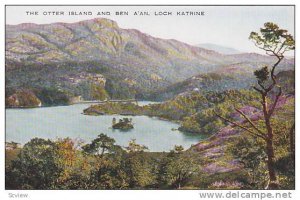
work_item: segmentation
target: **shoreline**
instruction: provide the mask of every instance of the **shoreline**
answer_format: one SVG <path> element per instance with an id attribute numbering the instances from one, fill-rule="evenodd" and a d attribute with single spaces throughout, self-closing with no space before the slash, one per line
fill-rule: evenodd
<path id="1" fill-rule="evenodd" d="M 131 113 L 131 114 L 113 113 L 106 113 L 103 111 L 99 111 L 99 112 L 94 110 L 85 112 L 85 110 L 87 110 L 92 107 L 91 106 L 83 110 L 83 115 L 98 116 L 108 115 L 109 116 L 117 115 L 122 116 L 144 116 L 152 118 L 156 118 L 156 119 L 168 122 L 174 123 L 180 126 L 175 130 L 182 132 L 180 133 L 184 133 L 192 135 L 204 135 L 204 134 L 197 132 L 194 131 L 180 130 L 181 125 L 180 127 L 182 121 L 180 120 L 176 120 L 167 118 L 160 116 L 153 115 L 151 114 L 147 114 L 147 111 L 142 111 L 142 113 L 136 113 L 138 114 Z M 140 106 L 138 105 L 142 110 L 144 106 L 150 106 L 148 105 L 144 105 Z M 96 104 L 96 106 L 98 105 L 100 104 Z"/>
<path id="2" fill-rule="evenodd" d="M 65 106 L 69 106 L 79 104 L 95 105 L 100 104 L 110 102 L 110 101 L 95 101 L 96 102 L 90 101 L 81 101 L 83 102 L 78 102 L 66 104 L 47 105 L 35 106 L 9 106 L 5 105 L 5 109 L 24 109 L 39 108 L 56 107 Z M 153 102 L 153 104 L 162 103 L 162 102 L 153 101 L 149 100 L 137 100 L 138 104 L 140 102 Z M 125 100 L 119 99 L 121 100 L 116 100 L 119 101 L 127 101 Z M 111 101 L 112 102 L 114 102 L 115 101 Z"/>

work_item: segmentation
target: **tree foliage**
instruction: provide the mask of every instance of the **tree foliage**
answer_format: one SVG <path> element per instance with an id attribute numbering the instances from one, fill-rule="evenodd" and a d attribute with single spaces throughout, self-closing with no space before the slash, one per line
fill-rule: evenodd
<path id="1" fill-rule="evenodd" d="M 89 144 L 87 144 L 82 147 L 83 151 L 90 154 L 94 154 L 102 156 L 107 152 L 111 152 L 115 149 L 114 146 L 115 148 L 114 142 L 115 144 L 115 140 L 102 133 L 100 135 Z"/>
<path id="2" fill-rule="evenodd" d="M 169 153 L 168 154 L 160 164 L 158 182 L 162 183 L 167 185 L 168 188 L 172 188 L 181 189 L 184 185 L 188 183 L 189 179 L 194 175 L 199 172 L 199 164 L 197 164 L 196 160 L 192 153 L 190 151 L 188 156 L 183 150 L 183 146 L 175 146 L 173 150 Z"/>
<path id="3" fill-rule="evenodd" d="M 264 67 L 253 72 L 257 79 L 257 85 L 252 88 L 260 95 L 261 110 L 264 120 L 263 129 L 241 110 L 235 107 L 235 111 L 240 114 L 251 128 L 250 129 L 245 125 L 216 113 L 216 115 L 225 121 L 248 132 L 253 137 L 262 139 L 264 142 L 265 151 L 267 155 L 267 160 L 266 160 L 269 177 L 269 181 L 266 188 L 275 189 L 279 187 L 278 179 L 276 174 L 275 165 L 274 130 L 274 125 L 271 123 L 274 116 L 274 112 L 279 101 L 282 97 L 282 89 L 278 82 L 275 74 L 275 70 L 284 57 L 284 52 L 295 49 L 295 42 L 292 35 L 289 34 L 287 30 L 281 29 L 275 23 L 268 22 L 260 29 L 260 33 L 251 32 L 249 39 L 252 40 L 257 47 L 265 51 L 267 55 L 276 57 L 277 61 L 270 68 Z"/>

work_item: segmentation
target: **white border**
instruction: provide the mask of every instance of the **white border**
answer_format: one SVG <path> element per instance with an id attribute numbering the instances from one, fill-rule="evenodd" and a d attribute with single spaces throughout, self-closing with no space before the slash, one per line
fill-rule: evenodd
<path id="1" fill-rule="evenodd" d="M 4 144 L 5 130 L 4 119 L 5 109 L 4 104 L 5 95 L 4 86 L 5 78 L 4 74 L 5 70 L 5 54 L 4 31 L 4 5 L 21 4 L 37 4 L 41 5 L 62 4 L 102 4 L 138 4 L 142 5 L 157 4 L 196 4 L 203 5 L 210 4 L 208 5 L 217 4 L 230 5 L 234 4 L 241 5 L 276 5 L 289 4 L 296 5 L 296 21 L 299 25 L 298 6 L 300 1 L 292 0 L 247 0 L 243 1 L 237 0 L 228 0 L 224 1 L 220 0 L 204 0 L 200 1 L 194 0 L 153 0 L 149 1 L 133 0 L 104 0 L 100 1 L 94 0 L 87 0 L 83 1 L 77 0 L 66 1 L 56 0 L 39 1 L 29 0 L 1 0 L 0 17 L 0 35 L 1 33 L 0 41 L 1 45 L 0 52 L 1 57 L 0 62 L 1 62 L 0 85 L 0 97 L 1 101 L 0 112 L 0 141 L 0 166 L 1 171 L 0 176 L 0 186 L 1 188 L 0 199 L 9 199 L 9 193 L 24 193 L 30 196 L 26 199 L 40 200 L 67 199 L 69 198 L 73 200 L 82 200 L 86 199 L 90 200 L 97 199 L 97 200 L 102 199 L 109 200 L 113 199 L 148 200 L 159 199 L 170 200 L 168 199 L 177 200 L 177 199 L 186 200 L 200 199 L 199 192 L 204 192 L 204 190 L 178 191 L 172 191 L 152 190 L 148 191 L 140 190 L 126 190 L 121 191 L 117 190 L 105 191 L 104 190 L 98 191 L 48 191 L 15 191 L 5 190 L 4 187 Z M 296 159 L 296 191 L 291 191 L 293 199 L 300 199 L 300 194 L 298 180 L 299 182 L 299 169 L 300 171 L 299 159 Z M 300 75 L 300 70 L 296 69 L 296 113 L 300 112 L 298 105 L 300 97 L 298 92 L 299 86 L 299 82 L 297 79 Z M 299 126 L 299 119 L 297 114 L 296 117 L 296 143 L 300 145 L 300 137 L 298 135 L 300 127 Z M 296 41 L 296 49 L 299 45 L 298 38 L 299 26 L 296 25 L 296 33 L 295 37 Z M 299 51 L 296 51 L 296 66 L 298 63 L 298 57 Z M 296 144 L 296 157 L 299 155 L 299 149 Z M 264 191 L 256 191 L 260 193 Z"/>

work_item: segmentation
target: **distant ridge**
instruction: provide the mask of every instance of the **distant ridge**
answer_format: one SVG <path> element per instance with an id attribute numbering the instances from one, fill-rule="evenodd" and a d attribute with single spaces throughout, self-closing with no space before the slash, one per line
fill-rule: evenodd
<path id="1" fill-rule="evenodd" d="M 242 52 L 236 49 L 228 47 L 215 44 L 209 43 L 202 43 L 204 44 L 200 44 L 196 45 L 196 46 L 210 50 L 212 50 L 222 54 L 230 55 L 231 54 L 238 54 L 242 53 Z"/>
<path id="2" fill-rule="evenodd" d="M 216 72 L 220 74 L 246 69 L 252 73 L 257 67 L 274 63 L 274 57 L 251 53 L 228 55 L 204 48 L 190 45 L 173 39 L 161 39 L 142 32 L 142 30 L 120 28 L 115 21 L 103 18 L 96 18 L 72 23 L 64 23 L 60 22 L 48 24 L 37 24 L 27 23 L 16 25 L 6 25 L 6 96 L 11 96 L 20 90 L 29 91 L 39 97 L 43 103 L 52 104 L 53 98 L 59 97 L 64 100 L 76 97 L 81 97 L 85 100 L 92 100 L 101 98 L 105 98 L 107 94 L 113 99 L 142 99 L 154 91 L 159 91 L 169 86 L 200 74 Z M 292 69 L 294 65 L 294 59 L 286 59 L 278 66 L 283 69 Z"/>

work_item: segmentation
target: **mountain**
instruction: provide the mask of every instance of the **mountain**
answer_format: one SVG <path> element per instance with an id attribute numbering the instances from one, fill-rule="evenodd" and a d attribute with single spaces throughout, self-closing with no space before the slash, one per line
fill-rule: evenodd
<path id="1" fill-rule="evenodd" d="M 146 98 L 156 101 L 160 101 L 169 100 L 179 95 L 187 95 L 192 92 L 199 92 L 203 93 L 212 92 L 216 92 L 220 93 L 229 90 L 250 89 L 256 82 L 253 73 L 255 68 L 251 65 L 246 62 L 242 64 L 240 63 L 228 65 L 209 73 L 202 73 L 191 77 L 179 82 L 170 85 L 164 88 L 155 91 L 149 94 Z M 280 84 L 284 89 L 288 93 L 294 93 L 294 87 L 292 87 L 294 83 L 294 70 L 284 70 L 280 69 L 278 74 L 276 75 L 278 79 Z M 241 58 L 243 57 L 241 53 Z M 259 57 L 257 60 L 259 61 Z"/>
<path id="2" fill-rule="evenodd" d="M 237 70 L 230 74 L 228 73 L 218 73 L 218 71 L 213 72 L 209 73 L 205 73 L 194 76 L 185 80 L 171 85 L 165 88 L 155 91 L 148 96 L 149 99 L 156 101 L 161 101 L 171 99 L 179 95 L 184 95 L 194 91 L 197 92 L 206 93 L 211 91 L 216 92 L 222 92 L 228 90 L 249 89 L 255 82 L 255 80 L 251 74 L 252 73 L 247 73 Z"/>
<path id="3" fill-rule="evenodd" d="M 112 20 L 101 18 L 71 23 L 34 24 L 30 23 L 15 25 L 6 25 L 6 99 L 23 90 L 27 95 L 18 96 L 23 97 L 35 95 L 44 105 L 52 105 L 73 102 L 74 99 L 85 99 L 85 100 L 110 98 L 115 99 L 135 98 L 142 99 L 154 91 L 158 91 L 169 86 L 199 74 L 225 70 L 226 66 L 235 65 L 242 67 L 246 65 L 251 68 L 274 63 L 274 58 L 257 54 L 224 55 L 217 52 L 194 46 L 179 41 L 156 38 L 134 29 L 122 29 Z M 280 66 L 283 69 L 294 67 L 294 59 L 285 59 Z"/>
<path id="4" fill-rule="evenodd" d="M 235 54 L 240 54 L 241 52 L 239 50 L 232 48 L 219 45 L 210 43 L 202 43 L 204 44 L 200 44 L 196 45 L 196 46 L 210 50 L 212 50 L 222 54 L 228 54 L 226 55 Z"/>

